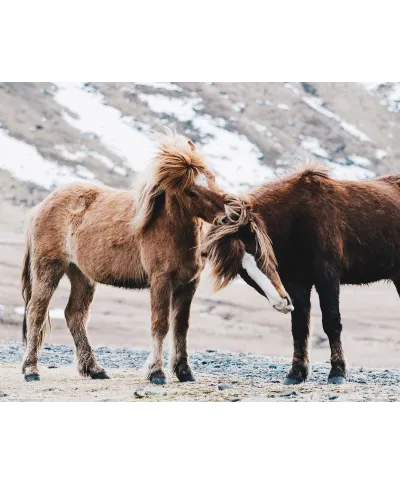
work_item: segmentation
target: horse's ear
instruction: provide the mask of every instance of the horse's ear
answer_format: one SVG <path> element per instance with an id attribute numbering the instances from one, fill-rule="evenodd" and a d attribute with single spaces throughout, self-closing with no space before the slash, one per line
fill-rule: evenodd
<path id="1" fill-rule="evenodd" d="M 196 151 L 196 148 L 194 144 L 191 140 L 188 140 L 188 144 L 191 150 L 194 152 Z"/>

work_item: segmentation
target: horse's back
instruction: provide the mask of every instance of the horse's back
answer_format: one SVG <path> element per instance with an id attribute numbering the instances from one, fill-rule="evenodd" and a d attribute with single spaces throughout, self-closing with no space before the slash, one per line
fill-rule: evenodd
<path id="1" fill-rule="evenodd" d="M 124 192 L 113 188 L 82 183 L 74 183 L 59 187 L 46 197 L 33 211 L 28 232 L 30 240 L 35 246 L 37 253 L 52 259 L 68 259 L 68 241 L 90 212 L 97 212 L 92 210 L 102 200 L 108 200 L 112 201 L 117 197 L 130 200 L 129 194 L 125 195 Z M 111 202 L 110 206 L 116 206 L 115 202 Z M 96 220 L 96 214 L 92 217 Z"/>

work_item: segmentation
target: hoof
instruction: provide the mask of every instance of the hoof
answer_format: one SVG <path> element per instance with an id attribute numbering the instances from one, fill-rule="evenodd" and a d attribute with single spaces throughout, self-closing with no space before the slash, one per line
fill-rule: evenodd
<path id="1" fill-rule="evenodd" d="M 101 371 L 96 373 L 90 374 L 90 377 L 93 379 L 111 379 L 105 371 Z"/>
<path id="2" fill-rule="evenodd" d="M 161 370 L 157 370 L 159 371 L 156 371 L 149 376 L 150 383 L 156 385 L 165 385 L 167 384 L 167 380 L 165 375 L 163 371 Z"/>
<path id="3" fill-rule="evenodd" d="M 196 379 L 195 379 L 193 375 L 187 359 L 182 357 L 176 360 L 174 367 L 173 365 L 173 371 L 180 382 L 195 382 Z"/>
<path id="4" fill-rule="evenodd" d="M 339 376 L 330 376 L 328 379 L 328 384 L 332 384 L 339 385 L 344 384 L 348 381 L 347 380 L 345 377 Z"/>
<path id="5" fill-rule="evenodd" d="M 40 376 L 37 374 L 32 374 L 28 375 L 24 375 L 26 383 L 27 382 L 36 381 L 40 381 Z"/>
<path id="6" fill-rule="evenodd" d="M 183 373 L 176 373 L 176 375 L 179 381 L 182 382 L 195 382 L 196 380 L 191 371 Z"/>
<path id="7" fill-rule="evenodd" d="M 302 383 L 305 382 L 306 379 L 301 377 L 287 376 L 284 381 L 284 385 L 297 385 Z"/>

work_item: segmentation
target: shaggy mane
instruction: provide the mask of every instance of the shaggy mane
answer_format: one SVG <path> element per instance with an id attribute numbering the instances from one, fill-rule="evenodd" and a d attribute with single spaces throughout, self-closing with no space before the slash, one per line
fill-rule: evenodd
<path id="1" fill-rule="evenodd" d="M 252 190 L 248 196 L 257 198 L 260 193 L 267 187 L 288 182 L 296 183 L 308 177 L 317 180 L 317 178 L 329 179 L 330 175 L 329 168 L 321 163 L 312 158 L 308 159 L 308 160 L 293 167 L 288 168 L 285 172 L 274 179 L 268 181 Z"/>
<path id="2" fill-rule="evenodd" d="M 255 233 L 256 241 L 258 246 L 257 251 L 258 261 L 263 270 L 266 271 L 271 258 L 276 265 L 276 260 L 271 241 L 267 233 L 265 225 L 261 218 L 253 211 L 250 203 L 246 200 L 237 196 L 226 196 L 227 215 L 217 217 L 202 243 L 202 253 L 206 254 L 212 268 L 212 276 L 215 292 L 227 286 L 229 282 L 237 276 L 241 267 L 244 251 L 243 243 L 233 236 L 238 232 L 240 228 L 250 224 L 251 230 Z M 224 218 L 228 219 L 222 222 Z"/>
<path id="3" fill-rule="evenodd" d="M 193 143 L 183 136 L 168 130 L 164 133 L 157 133 L 158 147 L 157 152 L 148 169 L 139 176 L 133 190 L 136 209 L 135 217 L 133 221 L 134 229 L 139 232 L 144 230 L 148 225 L 151 219 L 156 198 L 158 196 L 165 192 L 173 193 L 178 196 L 195 183 L 195 179 L 198 175 L 203 174 L 211 181 L 215 180 L 214 174 L 207 167 L 202 156 L 196 151 Z M 182 205 L 185 204 L 184 198 L 182 198 Z"/>

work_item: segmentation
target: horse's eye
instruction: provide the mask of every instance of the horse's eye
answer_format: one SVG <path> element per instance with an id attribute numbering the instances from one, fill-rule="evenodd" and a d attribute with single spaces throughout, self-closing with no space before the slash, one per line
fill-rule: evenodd
<path id="1" fill-rule="evenodd" d="M 225 216 L 221 218 L 221 224 L 224 225 L 228 224 L 229 220 L 227 216 Z"/>
<path id="2" fill-rule="evenodd" d="M 187 190 L 187 195 L 192 199 L 197 198 L 197 194 L 194 192 L 189 190 L 188 192 Z"/>

